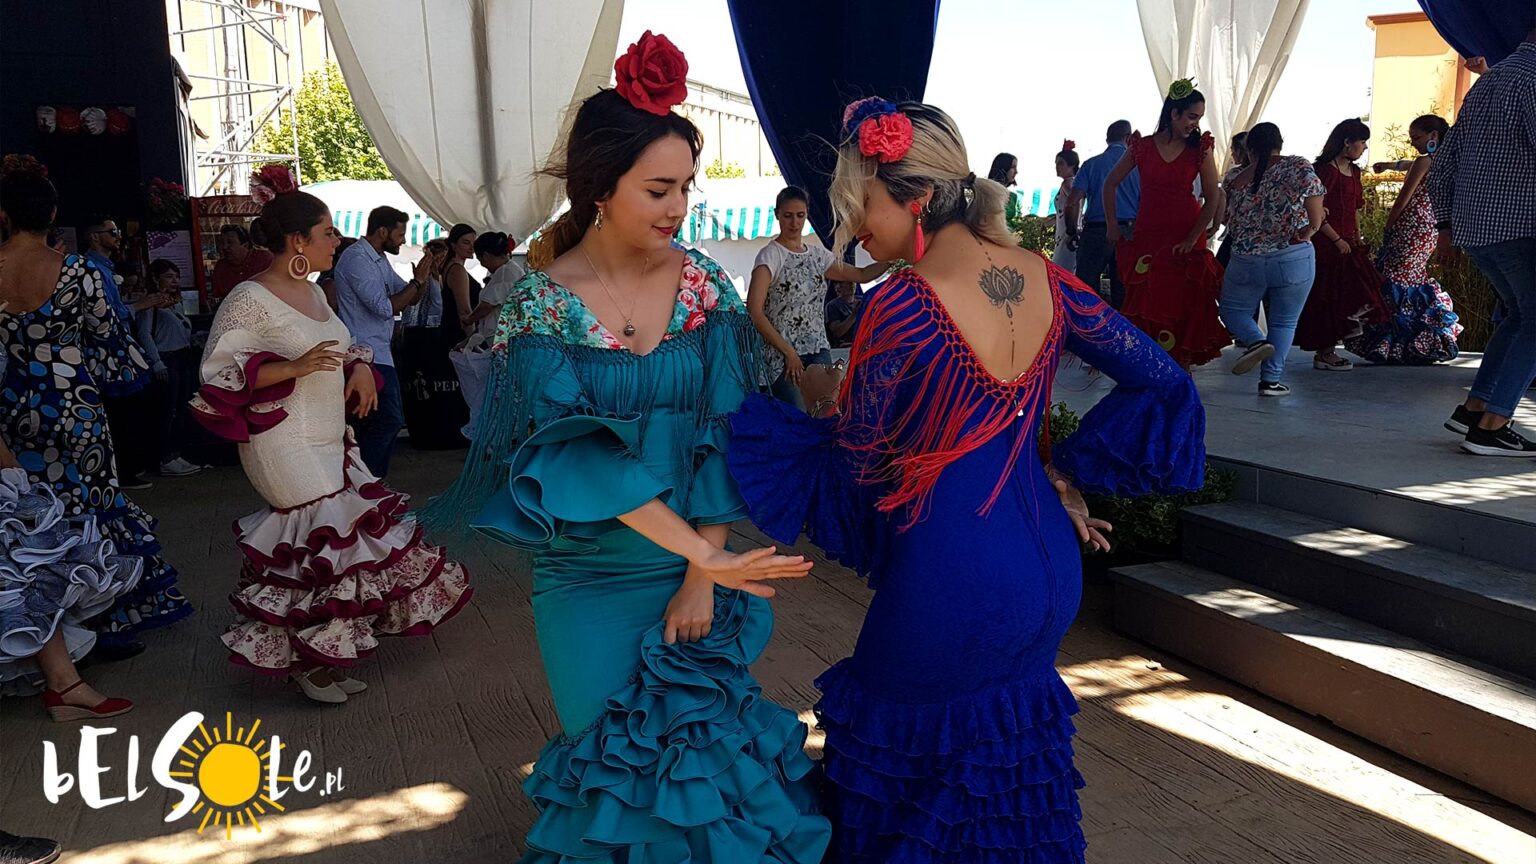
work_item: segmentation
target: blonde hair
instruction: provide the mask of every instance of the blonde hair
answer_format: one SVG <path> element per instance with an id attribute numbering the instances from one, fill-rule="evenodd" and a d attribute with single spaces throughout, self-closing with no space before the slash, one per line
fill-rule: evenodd
<path id="1" fill-rule="evenodd" d="M 861 153 L 856 132 L 840 145 L 829 194 L 835 220 L 835 245 L 840 250 L 854 240 L 854 231 L 863 223 L 865 187 L 870 178 L 879 178 L 898 202 L 906 203 L 920 197 L 931 188 L 934 193 L 924 213 L 924 231 L 931 233 L 954 221 L 964 224 L 976 237 L 1007 247 L 1018 243 L 1006 226 L 1005 209 L 1009 193 L 1005 187 L 989 178 L 976 176 L 970 169 L 965 143 L 954 121 L 943 110 L 922 103 L 903 102 L 896 107 L 912 121 L 913 139 L 910 149 L 899 161 L 884 164 Z"/>

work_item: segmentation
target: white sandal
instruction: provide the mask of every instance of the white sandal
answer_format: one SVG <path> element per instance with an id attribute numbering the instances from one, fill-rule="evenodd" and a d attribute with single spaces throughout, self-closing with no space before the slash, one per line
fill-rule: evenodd
<path id="1" fill-rule="evenodd" d="M 313 701 L 324 704 L 341 704 L 347 701 L 347 693 L 334 681 L 325 686 L 320 686 L 311 681 L 308 675 L 303 673 L 295 673 L 292 677 L 304 695 Z"/>

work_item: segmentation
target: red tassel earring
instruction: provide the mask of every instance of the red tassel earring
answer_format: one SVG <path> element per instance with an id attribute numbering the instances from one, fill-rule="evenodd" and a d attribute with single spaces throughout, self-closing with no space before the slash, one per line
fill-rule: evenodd
<path id="1" fill-rule="evenodd" d="M 922 204 L 916 200 L 910 203 L 910 209 L 916 218 L 914 246 L 914 264 L 920 262 L 925 252 L 925 238 L 923 228 Z"/>

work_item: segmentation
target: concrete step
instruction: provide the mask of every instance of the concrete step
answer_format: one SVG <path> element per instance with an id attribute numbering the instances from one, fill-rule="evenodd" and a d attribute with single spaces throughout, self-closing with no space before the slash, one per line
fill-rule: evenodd
<path id="1" fill-rule="evenodd" d="M 1486 511 L 1488 501 L 1530 494 L 1528 487 L 1496 475 L 1477 481 L 1456 481 L 1400 490 L 1373 488 L 1318 476 L 1289 471 L 1239 459 L 1210 456 L 1210 465 L 1232 472 L 1237 478 L 1236 498 L 1339 522 L 1370 531 L 1519 568 L 1531 566 L 1529 550 L 1536 549 L 1536 523 Z"/>
<path id="2" fill-rule="evenodd" d="M 1344 525 L 1328 520 L 1248 502 L 1230 502 L 1187 509 L 1183 513 L 1183 559 L 1190 563 L 1425 642 L 1528 678 L 1536 678 L 1536 573 Z"/>
<path id="3" fill-rule="evenodd" d="M 1115 569 L 1115 621 L 1117 628 L 1307 712 L 1322 716 L 1340 727 L 1536 813 L 1536 684 L 1326 609 L 1178 561 Z"/>

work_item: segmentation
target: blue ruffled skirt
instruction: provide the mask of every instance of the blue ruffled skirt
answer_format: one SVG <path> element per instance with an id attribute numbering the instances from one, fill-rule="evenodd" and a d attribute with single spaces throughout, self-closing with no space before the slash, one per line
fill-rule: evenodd
<path id="1" fill-rule="evenodd" d="M 1074 699 L 1054 669 L 1055 652 L 1081 599 L 1080 553 L 1074 533 L 1038 463 L 1023 464 L 987 516 L 978 515 L 979 489 L 989 489 L 1014 442 L 1005 433 L 949 466 L 936 485 L 926 517 L 903 531 L 873 509 L 873 489 L 854 482 L 847 454 L 832 444 L 832 425 L 754 397 L 732 419 L 733 434 L 728 459 L 755 522 L 779 542 L 791 542 L 804 524 L 812 540 L 861 573 L 870 574 L 876 591 L 853 655 L 835 665 L 815 682 L 823 695 L 815 710 L 825 737 L 823 808 L 834 824 L 833 850 L 827 860 L 857 864 L 1075 864 L 1085 859 L 1077 791 L 1084 783 L 1073 766 Z"/>

